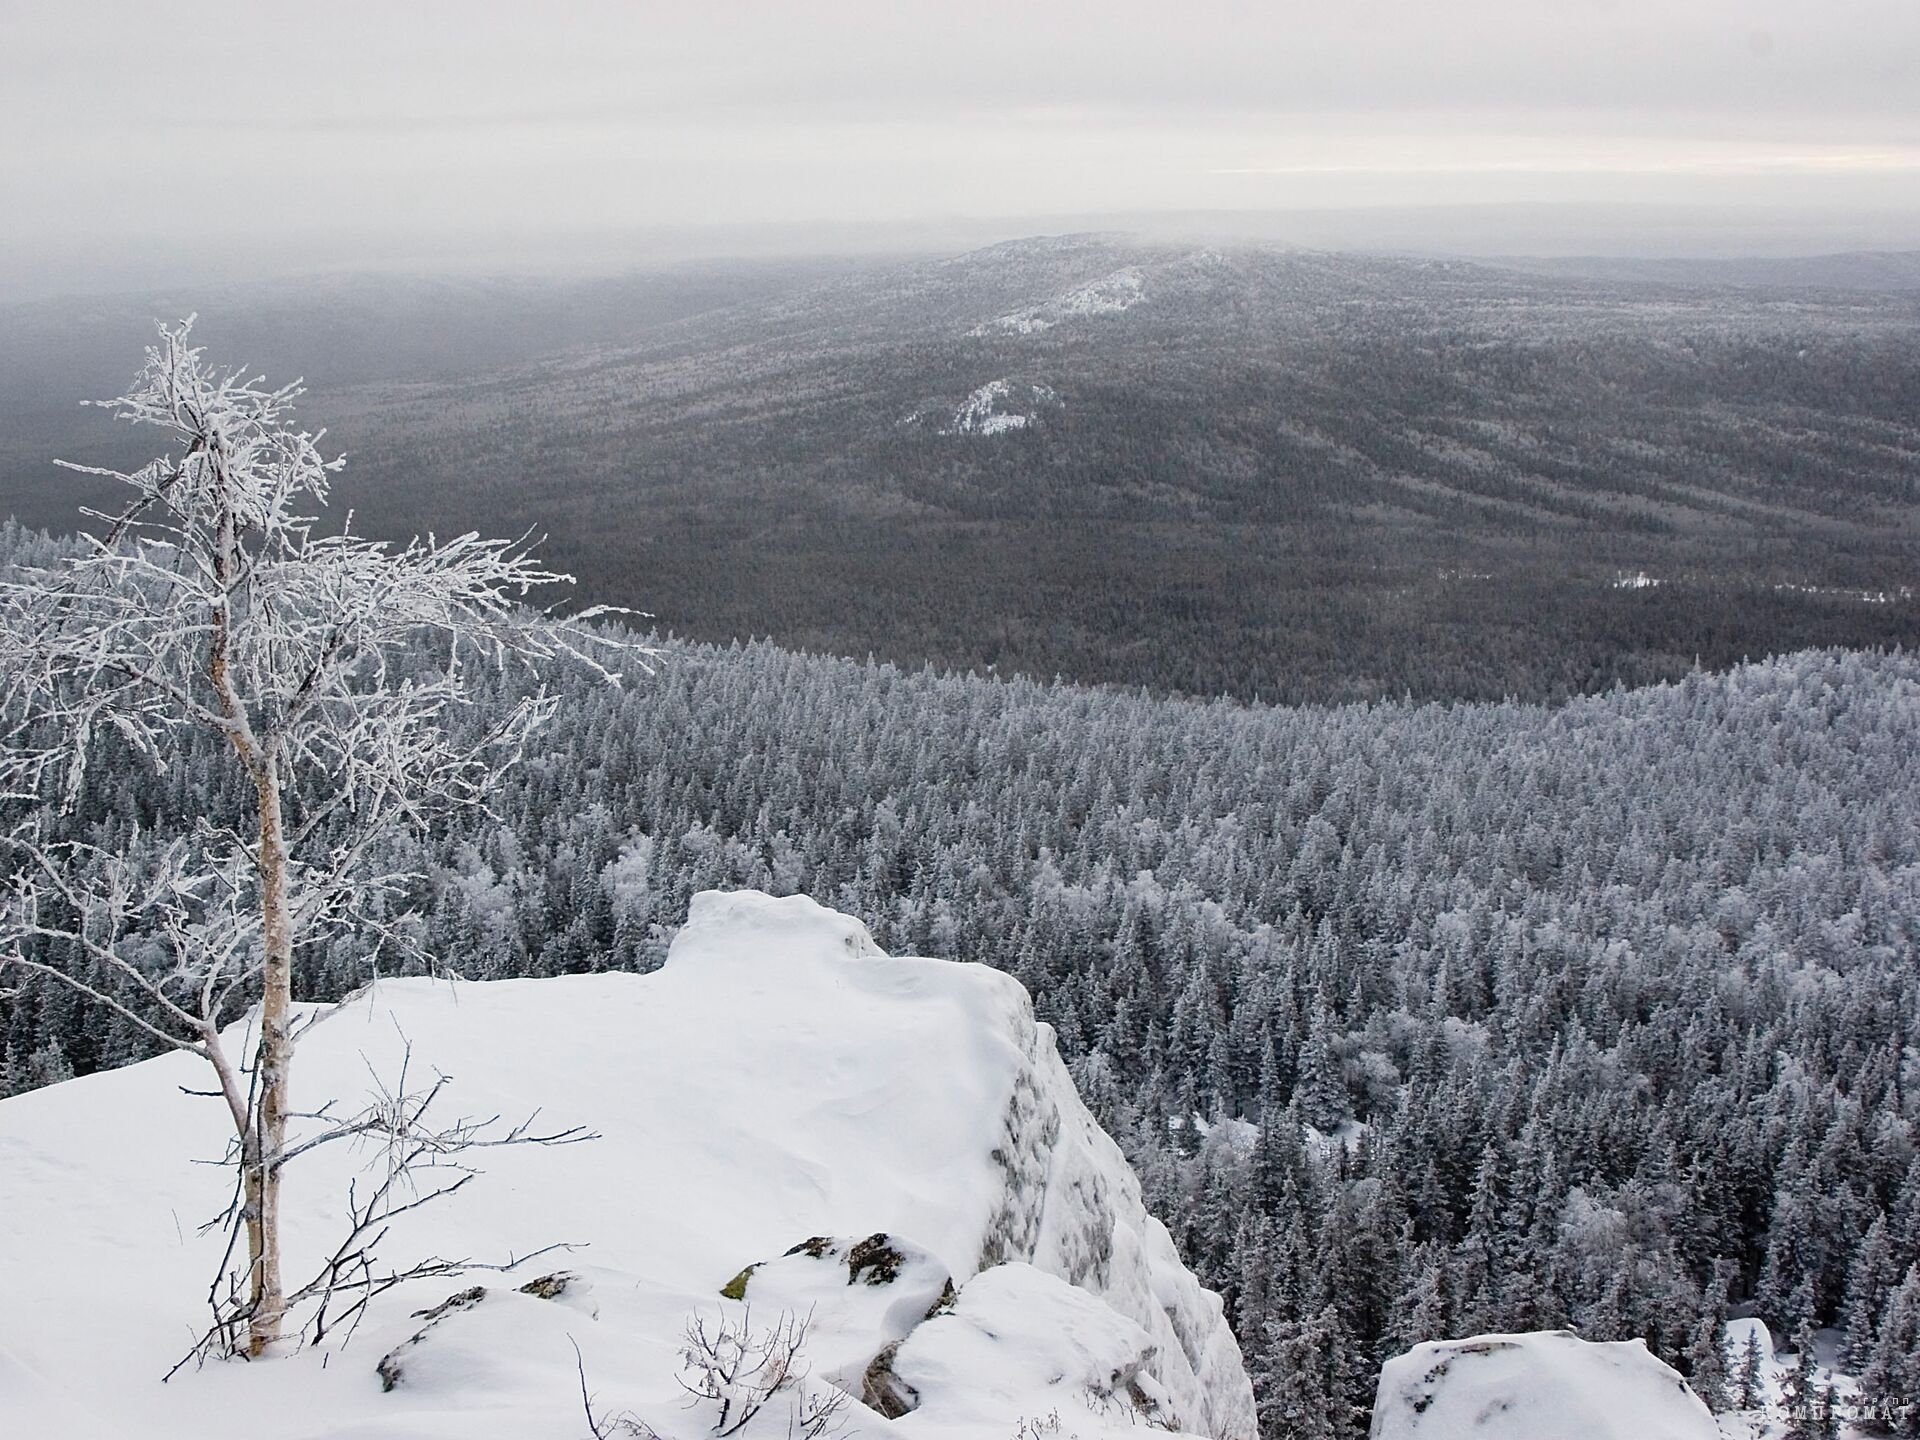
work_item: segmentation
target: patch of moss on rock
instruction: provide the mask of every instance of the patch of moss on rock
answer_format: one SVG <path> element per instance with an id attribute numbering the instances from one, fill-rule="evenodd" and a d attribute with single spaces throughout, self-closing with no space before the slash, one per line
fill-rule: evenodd
<path id="1" fill-rule="evenodd" d="M 747 1265 L 722 1287 L 719 1293 L 725 1298 L 737 1301 L 744 1301 L 750 1277 L 758 1267 L 757 1263 Z"/>

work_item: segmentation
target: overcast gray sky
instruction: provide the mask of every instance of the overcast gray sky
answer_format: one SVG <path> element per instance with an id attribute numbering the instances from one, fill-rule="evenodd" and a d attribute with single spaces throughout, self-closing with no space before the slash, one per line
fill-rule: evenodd
<path id="1" fill-rule="evenodd" d="M 0 0 L 0 213 L 14 274 L 44 259 L 259 244 L 268 262 L 323 235 L 422 247 L 664 226 L 779 225 L 1128 212 L 1570 201 L 1920 211 L 1920 0 L 1269 0 L 1265 3 L 869 3 L 865 0 L 608 4 L 327 0 L 323 3 Z"/>

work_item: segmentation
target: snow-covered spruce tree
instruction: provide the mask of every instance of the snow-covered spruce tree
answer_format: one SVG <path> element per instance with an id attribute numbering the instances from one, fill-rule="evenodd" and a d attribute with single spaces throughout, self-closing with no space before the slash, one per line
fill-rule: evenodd
<path id="1" fill-rule="evenodd" d="M 316 436 L 288 424 L 299 385 L 270 389 L 244 372 L 214 370 L 187 341 L 191 321 L 162 330 L 130 392 L 108 404 L 122 419 L 171 431 L 181 450 L 131 473 L 69 466 L 125 484 L 133 495 L 79 551 L 0 585 L 0 789 L 11 812 L 1 833 L 0 968 L 72 986 L 154 1041 L 204 1057 L 232 1122 L 246 1260 L 230 1322 L 249 1355 L 274 1351 L 288 1323 L 280 1253 L 281 1177 L 289 1146 L 290 1075 L 299 1029 L 292 990 L 297 948 L 355 934 L 369 947 L 409 943 L 390 918 L 407 877 L 379 863 L 383 839 L 449 806 L 476 805 L 552 708 L 544 694 L 529 695 L 470 744 L 451 739 L 445 722 L 467 699 L 472 668 L 571 660 L 617 679 L 595 656 L 624 643 L 522 608 L 530 590 L 569 579 L 538 567 L 523 545 L 468 536 L 392 547 L 318 524 L 339 459 L 323 459 Z M 205 813 L 112 849 L 61 832 L 53 818 L 89 792 L 89 770 L 134 758 L 164 770 L 196 729 L 211 733 L 231 762 L 231 813 Z M 223 1043 L 221 1028 L 257 1001 L 247 1044 L 237 1055 Z"/>
<path id="2" fill-rule="evenodd" d="M 1818 1440 L 1817 1414 L 1819 1399 L 1818 1372 L 1813 1327 L 1804 1321 L 1792 1337 L 1797 1361 L 1791 1370 L 1782 1368 L 1777 1374 L 1782 1406 L 1787 1422 L 1784 1440 Z"/>
<path id="3" fill-rule="evenodd" d="M 1860 1382 L 1865 1419 L 1883 1432 L 1904 1437 L 1920 1436 L 1920 1265 L 1910 1267 L 1891 1297 Z"/>
<path id="4" fill-rule="evenodd" d="M 1690 1386 L 1709 1410 L 1718 1415 L 1730 1408 L 1726 1359 L 1723 1347 L 1725 1323 L 1719 1314 L 1710 1314 L 1702 1318 L 1693 1343 L 1688 1352 Z"/>
<path id="5" fill-rule="evenodd" d="M 1764 1366 L 1758 1328 L 1749 1328 L 1735 1379 L 1734 1400 L 1735 1408 L 1744 1411 L 1756 1409 L 1765 1402 L 1765 1385 Z"/>

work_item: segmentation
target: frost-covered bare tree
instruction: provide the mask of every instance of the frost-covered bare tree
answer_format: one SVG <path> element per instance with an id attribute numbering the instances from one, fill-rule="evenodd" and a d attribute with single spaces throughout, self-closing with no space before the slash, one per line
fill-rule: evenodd
<path id="1" fill-rule="evenodd" d="M 154 1040 L 205 1058 L 234 1128 L 246 1253 L 242 1308 L 247 1353 L 271 1353 L 285 1334 L 287 1298 L 281 1271 L 281 1176 L 291 1152 L 289 1079 L 301 1022 L 293 991 L 295 950 L 349 931 L 390 946 L 410 943 L 391 918 L 406 876 L 381 864 L 381 840 L 450 806 L 476 806 L 552 709 L 538 686 L 473 743 L 454 741 L 445 722 L 467 701 L 474 668 L 578 662 L 617 683 L 611 650 L 641 648 L 599 629 L 525 608 L 530 592 L 569 579 L 536 565 L 524 544 L 467 536 L 390 546 L 318 523 L 339 459 L 289 420 L 299 389 L 212 367 L 189 341 L 191 321 L 162 330 L 130 392 L 107 403 L 122 419 L 171 432 L 177 451 L 130 473 L 71 465 L 132 491 L 76 554 L 0 585 L 0 789 L 8 804 L 0 915 L 0 968 L 73 986 Z M 234 766 L 234 813 L 206 813 L 171 834 L 142 834 L 112 849 L 58 832 L 49 819 L 84 795 L 89 769 L 118 747 L 163 770 L 193 728 L 213 732 Z M 221 1030 L 257 1001 L 257 1018 L 237 1054 Z"/>

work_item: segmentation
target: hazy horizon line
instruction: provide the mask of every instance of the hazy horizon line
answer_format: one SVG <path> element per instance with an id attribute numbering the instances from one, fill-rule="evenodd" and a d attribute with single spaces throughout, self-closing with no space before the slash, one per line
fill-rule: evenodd
<path id="1" fill-rule="evenodd" d="M 241 286 L 363 273 L 573 279 L 703 263 L 803 262 L 951 254 L 1029 238 L 1094 233 L 1128 234 L 1148 241 L 1239 243 L 1308 249 L 1484 259 L 1769 260 L 1920 250 L 1920 200 L 1911 207 L 1791 207 L 1759 202 L 1685 206 L 1658 202 L 1528 201 L 1487 200 L 1423 204 L 1387 203 L 1270 208 L 1067 211 L 996 215 L 938 214 L 876 221 L 784 220 L 408 232 L 394 227 L 339 228 L 292 237 L 233 234 L 224 242 L 158 243 L 151 236 L 0 245 L 0 288 L 11 303 L 111 295 L 166 286 Z"/>

